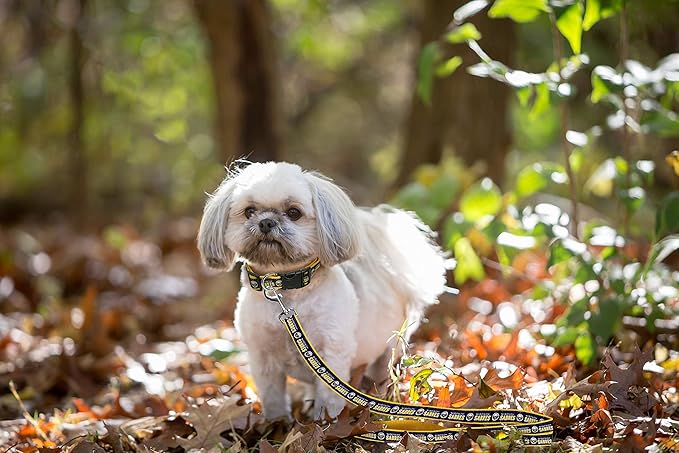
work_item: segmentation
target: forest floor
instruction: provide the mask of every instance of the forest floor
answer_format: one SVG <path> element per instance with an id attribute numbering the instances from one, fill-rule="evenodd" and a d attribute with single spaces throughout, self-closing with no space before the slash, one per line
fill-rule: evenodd
<path id="1" fill-rule="evenodd" d="M 2 229 L 0 238 L 0 453 L 20 452 L 226 451 L 235 452 L 368 451 L 421 452 L 443 448 L 455 451 L 527 451 L 513 430 L 495 434 L 470 429 L 445 445 L 429 445 L 406 435 L 396 444 L 374 444 L 351 437 L 377 428 L 364 411 L 344 411 L 338 419 L 315 424 L 305 414 L 311 402 L 302 400 L 294 404 L 294 423 L 264 421 L 248 366 L 247 354 L 231 322 L 238 282 L 235 275 L 213 274 L 202 269 L 195 247 L 195 221 L 179 220 L 152 235 L 143 236 L 130 226 L 111 227 L 96 235 L 82 235 L 63 225 Z M 548 279 L 546 256 L 530 251 L 512 260 L 513 274 L 488 268 L 488 278 L 463 285 L 458 296 L 447 295 L 432 309 L 396 370 L 388 396 L 424 405 L 471 408 L 486 407 L 524 408 L 554 417 L 554 442 L 545 451 L 679 451 L 679 357 L 677 333 L 627 330 L 588 367 L 576 360 L 573 345 L 552 347 L 542 338 L 566 308 L 560 304 L 532 301 L 520 296 L 538 281 Z M 291 381 L 290 386 L 297 391 L 302 385 Z"/>

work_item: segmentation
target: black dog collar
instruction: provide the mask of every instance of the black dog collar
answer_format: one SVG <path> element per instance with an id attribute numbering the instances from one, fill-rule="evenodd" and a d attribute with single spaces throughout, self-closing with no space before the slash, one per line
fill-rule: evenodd
<path id="1" fill-rule="evenodd" d="M 272 273 L 261 276 L 257 275 L 247 263 L 244 266 L 247 273 L 250 285 L 254 290 L 263 291 L 263 281 L 266 279 L 268 283 L 272 285 L 274 289 L 298 289 L 307 286 L 310 282 L 312 276 L 320 266 L 320 260 L 317 258 L 302 269 L 295 271 L 284 273 Z"/>

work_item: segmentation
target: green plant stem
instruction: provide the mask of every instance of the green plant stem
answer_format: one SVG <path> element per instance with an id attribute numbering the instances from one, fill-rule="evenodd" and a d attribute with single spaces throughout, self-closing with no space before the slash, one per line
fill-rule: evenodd
<path id="1" fill-rule="evenodd" d="M 569 223 L 572 235 L 577 238 L 579 237 L 578 230 L 579 217 L 578 210 L 578 201 L 576 176 L 570 163 L 571 148 L 569 143 L 566 139 L 566 135 L 568 131 L 570 113 L 568 100 L 564 99 L 560 105 L 560 122 L 561 144 L 564 160 L 564 164 L 569 180 L 569 188 L 571 203 L 571 218 Z M 553 54 L 556 60 L 559 74 L 559 84 L 561 81 L 561 73 L 563 68 L 561 38 L 556 23 L 555 13 L 549 12 L 553 45 Z"/>

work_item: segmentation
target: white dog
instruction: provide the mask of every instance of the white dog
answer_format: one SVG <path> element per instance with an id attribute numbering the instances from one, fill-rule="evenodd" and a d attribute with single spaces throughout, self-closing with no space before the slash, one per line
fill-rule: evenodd
<path id="1" fill-rule="evenodd" d="M 378 381 L 386 377 L 386 365 L 392 347 L 387 340 L 408 320 L 411 332 L 416 327 L 425 307 L 435 302 L 445 287 L 444 259 L 439 249 L 431 240 L 431 231 L 413 216 L 385 205 L 370 209 L 357 208 L 342 190 L 321 174 L 305 171 L 293 163 L 252 163 L 245 168 L 232 171 L 207 201 L 198 236 L 198 247 L 205 263 L 210 267 L 230 270 L 238 259 L 243 261 L 242 284 L 235 315 L 235 324 L 249 351 L 252 374 L 267 418 L 290 417 L 290 405 L 286 390 L 286 376 L 315 384 L 314 414 L 336 416 L 344 406 L 344 400 L 313 375 L 301 359 L 278 318 L 280 307 L 266 299 L 261 291 L 261 275 L 274 273 L 291 282 L 288 289 L 280 289 L 286 306 L 295 309 L 316 351 L 343 380 L 349 380 L 351 368 L 369 364 L 368 373 Z"/>

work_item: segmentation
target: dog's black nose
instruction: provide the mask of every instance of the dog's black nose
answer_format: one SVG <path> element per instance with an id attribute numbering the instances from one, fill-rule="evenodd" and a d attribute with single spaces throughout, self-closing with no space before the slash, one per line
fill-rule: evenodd
<path id="1" fill-rule="evenodd" d="M 267 218 L 262 220 L 259 222 L 259 228 L 262 233 L 266 233 L 270 232 L 273 228 L 277 226 L 277 222 L 271 218 Z"/>

